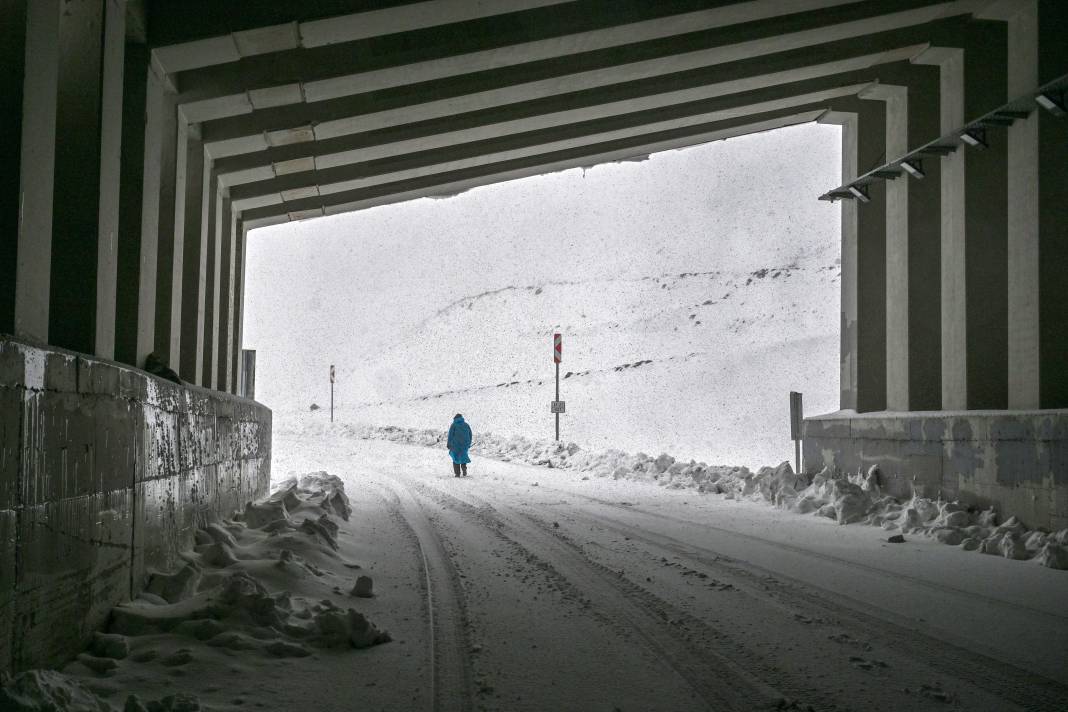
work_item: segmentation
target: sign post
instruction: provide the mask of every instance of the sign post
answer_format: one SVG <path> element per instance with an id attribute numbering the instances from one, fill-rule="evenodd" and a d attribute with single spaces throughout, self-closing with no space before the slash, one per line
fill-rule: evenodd
<path id="1" fill-rule="evenodd" d="M 801 456 L 801 444 L 803 436 L 803 417 L 802 394 L 798 392 L 790 392 L 791 439 L 795 441 L 796 474 L 800 474 L 802 465 Z"/>
<path id="2" fill-rule="evenodd" d="M 330 384 L 330 420 L 332 424 L 334 420 L 334 393 L 335 371 L 335 367 L 331 363 L 329 372 Z"/>
<path id="3" fill-rule="evenodd" d="M 560 436 L 560 414 L 564 412 L 565 404 L 560 399 L 559 376 L 560 364 L 562 360 L 562 335 L 556 332 L 553 337 L 554 347 L 553 357 L 555 366 L 555 398 L 552 403 L 551 410 L 555 416 L 555 440 L 559 442 Z"/>

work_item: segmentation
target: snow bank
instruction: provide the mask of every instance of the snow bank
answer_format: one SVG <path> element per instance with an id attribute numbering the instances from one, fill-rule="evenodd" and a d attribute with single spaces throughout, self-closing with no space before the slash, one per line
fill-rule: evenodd
<path id="1" fill-rule="evenodd" d="M 999 524 L 995 510 L 980 511 L 959 502 L 950 502 L 914 496 L 904 503 L 881 492 L 877 467 L 866 473 L 844 474 L 825 471 L 811 477 L 794 473 L 788 461 L 752 472 L 747 467 L 710 465 L 692 460 L 684 462 L 664 453 L 654 458 L 644 453 L 630 454 L 617 450 L 586 451 L 575 444 L 518 437 L 500 437 L 481 433 L 471 452 L 484 457 L 580 472 L 587 476 L 644 480 L 671 488 L 693 488 L 703 493 L 719 494 L 728 499 L 761 501 L 792 512 L 828 517 L 842 524 L 862 522 L 901 534 L 923 535 L 966 550 L 1031 561 L 1050 568 L 1068 570 L 1068 528 L 1054 533 L 1028 528 L 1014 516 Z M 381 439 L 430 447 L 445 447 L 445 432 L 407 428 L 341 425 L 341 429 L 360 439 Z"/>
<path id="2" fill-rule="evenodd" d="M 390 641 L 390 636 L 354 608 L 338 606 L 328 598 L 313 593 L 312 581 L 327 589 L 339 575 L 349 577 L 345 570 L 360 567 L 343 560 L 338 553 L 336 516 L 347 521 L 352 511 L 341 480 L 322 471 L 283 481 L 270 496 L 225 519 L 208 515 L 195 534 L 195 549 L 183 553 L 184 564 L 178 570 L 152 573 L 138 598 L 113 608 L 106 631 L 96 633 L 88 649 L 62 671 L 34 670 L 20 674 L 0 690 L 0 709 L 13 712 L 115 712 L 111 702 L 98 694 L 95 679 L 113 676 L 120 666 L 142 665 L 147 676 L 156 664 L 171 672 L 204 655 L 211 648 L 267 659 L 307 657 L 316 649 L 365 648 Z M 197 697 L 180 693 L 149 701 L 129 694 L 122 708 L 125 712 L 194 712 L 205 708 Z M 372 581 L 362 576 L 352 596 L 370 596 Z"/>

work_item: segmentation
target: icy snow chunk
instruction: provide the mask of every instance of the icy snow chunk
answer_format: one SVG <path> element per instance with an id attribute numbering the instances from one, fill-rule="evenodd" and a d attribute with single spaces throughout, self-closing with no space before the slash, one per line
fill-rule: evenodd
<path id="1" fill-rule="evenodd" d="M 276 522 L 289 522 L 289 514 L 283 502 L 274 502 L 269 501 L 260 503 L 247 502 L 242 519 L 249 528 L 259 529 Z"/>
<path id="2" fill-rule="evenodd" d="M 147 593 L 157 596 L 168 603 L 173 603 L 191 596 L 196 589 L 201 577 L 201 571 L 189 562 L 174 573 L 152 573 L 145 589 Z"/>
<path id="3" fill-rule="evenodd" d="M 367 576 L 359 576 L 351 592 L 352 595 L 359 597 L 368 598 L 373 597 L 373 581 L 371 577 Z"/>
<path id="4" fill-rule="evenodd" d="M 315 622 L 319 632 L 318 643 L 325 647 L 346 647 L 365 648 L 373 645 L 389 642 L 391 638 L 388 633 L 380 630 L 363 615 L 351 608 L 343 610 L 337 608 L 321 612 L 315 616 Z"/>
<path id="5" fill-rule="evenodd" d="M 1068 570 L 1068 547 L 1061 546 L 1051 543 L 1046 543 L 1041 549 L 1035 559 L 1038 564 L 1050 568 L 1062 570 Z"/>
<path id="6" fill-rule="evenodd" d="M 947 527 L 942 527 L 933 530 L 934 537 L 941 543 L 949 545 L 958 545 L 964 540 L 965 536 L 959 529 Z"/>
<path id="7" fill-rule="evenodd" d="M 224 568 L 237 563 L 237 559 L 229 546 L 220 542 L 216 542 L 208 545 L 200 550 L 201 560 L 210 566 Z"/>
<path id="8" fill-rule="evenodd" d="M 117 659 L 125 659 L 129 653 L 129 643 L 126 637 L 118 634 L 110 634 L 99 632 L 95 632 L 89 647 L 89 651 L 97 657 Z"/>
<path id="9" fill-rule="evenodd" d="M 112 707 L 76 680 L 56 671 L 44 670 L 31 670 L 18 675 L 7 685 L 0 689 L 0 708 L 8 712 L 113 712 Z"/>

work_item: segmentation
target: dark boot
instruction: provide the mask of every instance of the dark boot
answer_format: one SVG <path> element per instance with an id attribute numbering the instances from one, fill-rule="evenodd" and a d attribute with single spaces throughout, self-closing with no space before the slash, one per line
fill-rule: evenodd
<path id="1" fill-rule="evenodd" d="M 468 476 L 467 469 L 467 465 L 465 464 L 461 464 L 461 469 L 463 478 Z"/>
<path id="2" fill-rule="evenodd" d="M 454 475 L 456 477 L 460 477 L 461 475 L 461 465 L 456 463 L 453 463 Z"/>

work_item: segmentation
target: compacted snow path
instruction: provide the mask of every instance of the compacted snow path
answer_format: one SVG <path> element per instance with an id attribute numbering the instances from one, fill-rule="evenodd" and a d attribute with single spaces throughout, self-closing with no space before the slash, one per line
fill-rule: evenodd
<path id="1" fill-rule="evenodd" d="M 1063 572 L 965 552 L 924 539 L 891 546 L 877 527 L 840 527 L 831 521 L 640 482 L 581 477 L 578 473 L 475 458 L 469 479 L 453 478 L 445 450 L 350 438 L 339 430 L 317 433 L 276 431 L 274 477 L 323 469 L 343 479 L 356 520 L 380 521 L 354 530 L 362 556 L 389 587 L 376 586 L 376 622 L 390 629 L 395 640 L 353 660 L 351 679 L 332 677 L 328 700 L 309 689 L 300 696 L 317 709 L 536 710 L 702 710 L 803 709 L 825 710 L 1062 710 L 1068 695 L 1068 576 Z M 377 685 L 365 685 L 364 665 L 374 668 Z M 387 650 L 406 648 L 403 660 Z"/>

